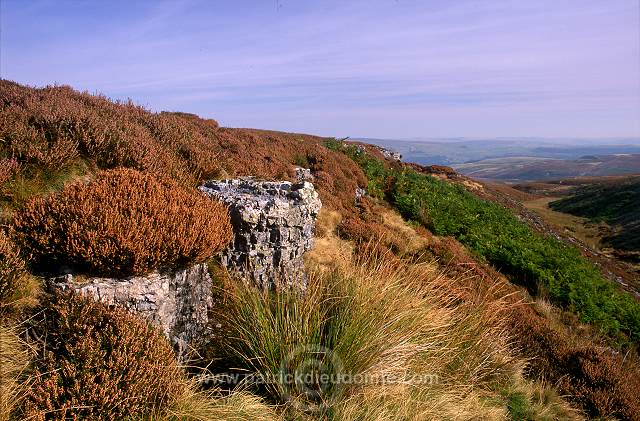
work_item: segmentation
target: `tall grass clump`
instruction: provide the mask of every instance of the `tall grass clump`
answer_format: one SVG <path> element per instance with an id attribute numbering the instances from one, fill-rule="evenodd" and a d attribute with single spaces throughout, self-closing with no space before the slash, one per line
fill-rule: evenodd
<path id="1" fill-rule="evenodd" d="M 203 260 L 222 249 L 232 237 L 228 213 L 224 205 L 203 195 L 198 191 L 182 187 L 172 182 L 160 182 L 150 175 L 130 169 L 121 168 L 100 173 L 95 180 L 88 183 L 80 182 L 65 187 L 61 192 L 31 200 L 15 215 L 13 228 L 20 243 L 32 253 L 36 268 L 55 271 L 57 265 L 66 265 L 90 274 L 113 275 L 143 274 L 154 269 L 179 266 Z"/>
<path id="2" fill-rule="evenodd" d="M 159 332 L 140 319 L 120 308 L 111 309 L 101 303 L 72 295 L 58 294 L 51 298 L 29 322 L 30 337 L 39 338 L 41 343 L 33 342 L 39 353 L 34 361 L 33 382 L 28 391 L 23 408 L 24 418 L 47 419 L 87 419 L 106 420 L 130 418 L 137 419 L 172 405 L 184 391 L 184 377 L 168 342 Z"/>
<path id="3" fill-rule="evenodd" d="M 26 395 L 28 389 L 30 385 L 26 372 L 30 359 L 30 354 L 26 345 L 19 337 L 15 328 L 4 324 L 0 324 L 0 421 L 6 421 L 13 419 Z"/>
<path id="4" fill-rule="evenodd" d="M 252 375 L 250 383 L 257 378 L 262 381 L 255 391 L 264 394 L 271 403 L 282 404 L 290 411 L 304 413 L 314 410 L 336 419 L 459 419 L 503 413 L 506 409 L 490 405 L 483 397 L 491 394 L 493 386 L 507 380 L 517 365 L 509 354 L 508 339 L 499 324 L 502 311 L 498 303 L 461 302 L 431 265 L 399 262 L 381 251 L 330 271 L 311 272 L 308 289 L 304 294 L 294 291 L 261 291 L 239 282 L 229 285 L 225 303 L 219 314 L 230 333 L 221 345 L 230 353 L 230 365 Z"/>
<path id="5" fill-rule="evenodd" d="M 534 295 L 547 294 L 555 302 L 577 313 L 583 321 L 598 325 L 603 332 L 621 341 L 626 341 L 625 337 L 637 344 L 640 339 L 640 304 L 628 294 L 620 291 L 614 284 L 604 279 L 597 267 L 584 258 L 575 247 L 566 245 L 554 238 L 535 233 L 526 223 L 519 221 L 512 212 L 496 203 L 483 200 L 466 191 L 463 186 L 444 181 L 408 168 L 387 168 L 384 163 L 355 147 L 333 142 L 328 147 L 345 152 L 361 166 L 369 179 L 370 191 L 379 198 L 383 198 L 395 206 L 404 217 L 423 225 L 439 236 L 453 236 L 477 255 L 510 277 L 513 282 L 525 286 Z"/>

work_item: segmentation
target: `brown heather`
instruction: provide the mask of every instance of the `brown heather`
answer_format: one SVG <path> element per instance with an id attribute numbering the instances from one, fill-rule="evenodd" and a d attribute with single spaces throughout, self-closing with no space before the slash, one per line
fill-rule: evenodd
<path id="1" fill-rule="evenodd" d="M 58 295 L 45 305 L 43 311 L 29 320 L 29 329 L 31 336 L 42 339 L 34 366 L 33 381 L 27 393 L 23 410 L 25 419 L 45 420 L 89 419 L 102 420 L 139 419 L 152 412 L 158 412 L 174 402 L 184 391 L 184 377 L 165 338 L 149 325 L 122 309 L 110 309 L 101 303 L 70 295 Z"/>
<path id="2" fill-rule="evenodd" d="M 20 167 L 16 159 L 11 159 L 5 158 L 0 160 L 0 186 L 12 178 L 19 171 Z"/>
<path id="3" fill-rule="evenodd" d="M 21 169 L 17 177 L 30 178 L 43 171 L 58 171 L 74 164 L 78 159 L 88 161 L 103 170 L 122 166 L 146 171 L 162 179 L 172 179 L 182 184 L 192 186 L 205 179 L 218 177 L 251 175 L 269 179 L 293 179 L 295 164 L 310 168 L 315 176 L 315 183 L 324 205 L 346 214 L 352 213 L 355 188 L 366 186 L 367 180 L 358 165 L 342 153 L 331 151 L 324 146 L 325 138 L 307 135 L 247 129 L 220 128 L 216 122 L 185 113 L 152 113 L 130 102 L 122 103 L 113 102 L 105 97 L 78 92 L 68 87 L 49 87 L 35 89 L 0 79 L 0 158 L 15 158 Z"/>
<path id="4" fill-rule="evenodd" d="M 61 192 L 45 197 L 34 198 L 15 215 L 14 226 L 16 237 L 33 256 L 37 268 L 45 271 L 60 265 L 68 265 L 81 272 L 103 275 L 118 275 L 143 274 L 152 270 L 180 266 L 204 260 L 223 248 L 232 237 L 228 213 L 224 205 L 205 196 L 196 190 L 184 188 L 171 181 L 159 182 L 152 176 L 130 169 L 121 168 L 100 173 L 95 180 L 88 183 L 80 182 L 66 186 Z"/>

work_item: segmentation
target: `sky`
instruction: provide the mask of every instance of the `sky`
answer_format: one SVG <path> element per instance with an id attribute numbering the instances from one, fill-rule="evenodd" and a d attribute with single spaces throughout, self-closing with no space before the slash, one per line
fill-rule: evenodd
<path id="1" fill-rule="evenodd" d="M 640 0 L 338 0 L 324 1 L 290 0 L 216 0 L 129 1 L 0 0 L 0 77 L 35 86 L 62 84 L 119 99 L 130 98 L 154 111 L 183 111 L 218 120 L 222 126 L 262 128 L 334 136 L 390 138 L 479 137 L 640 137 Z"/>

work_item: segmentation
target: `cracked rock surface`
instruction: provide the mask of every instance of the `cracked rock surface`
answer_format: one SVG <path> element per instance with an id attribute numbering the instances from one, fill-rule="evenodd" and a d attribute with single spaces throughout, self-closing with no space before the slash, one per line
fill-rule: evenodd
<path id="1" fill-rule="evenodd" d="M 230 246 L 221 253 L 222 264 L 231 272 L 264 289 L 287 287 L 305 288 L 307 279 L 304 270 L 303 254 L 312 247 L 316 220 L 321 204 L 318 194 L 311 183 L 306 181 L 295 183 L 284 181 L 259 181 L 252 177 L 245 177 L 236 179 L 208 181 L 199 189 L 228 205 L 233 227 L 234 237 Z"/>
<path id="2" fill-rule="evenodd" d="M 99 277 L 79 279 L 70 274 L 48 280 L 48 287 L 64 290 L 72 290 L 78 294 L 96 299 L 110 305 L 119 305 L 141 316 L 160 329 L 169 339 L 176 352 L 179 356 L 185 355 L 190 347 L 194 347 L 208 336 L 209 313 L 213 306 L 212 283 L 206 264 L 199 264 L 188 268 L 166 273 L 154 273 L 144 276 L 137 276 L 125 278 L 103 278 Z"/>

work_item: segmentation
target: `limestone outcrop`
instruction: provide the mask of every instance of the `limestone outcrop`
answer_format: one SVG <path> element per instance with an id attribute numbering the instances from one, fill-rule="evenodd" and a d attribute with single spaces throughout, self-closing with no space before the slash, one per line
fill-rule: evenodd
<path id="1" fill-rule="evenodd" d="M 78 294 L 98 300 L 110 305 L 118 305 L 138 314 L 162 330 L 169 339 L 178 355 L 183 357 L 191 347 L 197 347 L 198 343 L 208 337 L 210 326 L 209 313 L 213 306 L 212 283 L 206 264 L 199 264 L 188 268 L 166 273 L 155 273 L 145 276 L 139 276 L 120 279 L 116 278 L 85 278 L 79 279 L 70 274 L 48 280 L 48 287 L 63 290 L 71 290 Z"/>
<path id="2" fill-rule="evenodd" d="M 306 277 L 304 270 L 303 254 L 312 247 L 316 219 L 321 206 L 320 199 L 312 184 L 306 181 L 296 183 L 276 181 L 260 181 L 250 176 L 237 179 L 208 181 L 199 189 L 228 205 L 232 223 L 234 236 L 230 246 L 221 253 L 221 263 L 231 272 L 265 289 L 288 287 L 296 287 L 302 289 L 306 288 Z M 298 171 L 301 181 L 310 176 L 303 171 Z"/>

